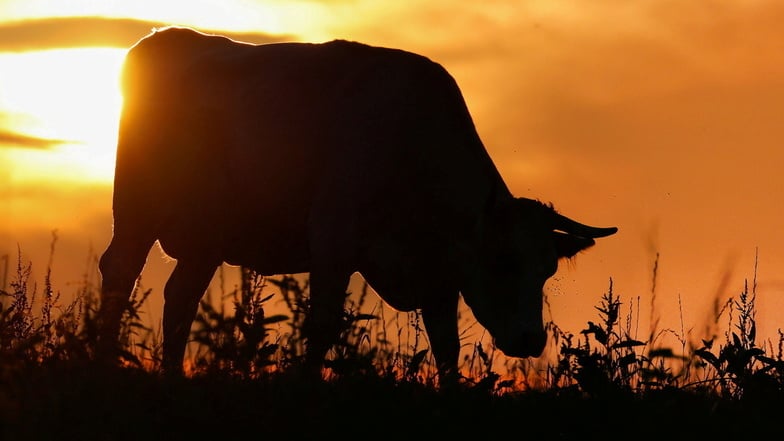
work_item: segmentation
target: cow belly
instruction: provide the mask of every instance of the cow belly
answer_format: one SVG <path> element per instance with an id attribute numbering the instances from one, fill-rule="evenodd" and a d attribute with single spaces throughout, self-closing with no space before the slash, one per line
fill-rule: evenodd
<path id="1" fill-rule="evenodd" d="M 411 311 L 422 307 L 436 297 L 457 291 L 457 268 L 450 268 L 453 260 L 446 249 L 432 241 L 422 239 L 402 238 L 398 236 L 390 236 L 365 248 L 358 271 L 379 296 L 393 308 L 400 311 Z"/>
<path id="2" fill-rule="evenodd" d="M 230 264 L 245 266 L 253 269 L 260 274 L 267 276 L 271 275 L 303 273 L 309 271 L 309 248 L 304 223 L 291 221 L 288 225 L 276 225 L 268 221 L 258 221 L 247 227 L 237 226 L 224 234 L 224 242 L 222 246 L 223 260 Z"/>
<path id="3" fill-rule="evenodd" d="M 272 222 L 274 211 L 268 213 L 264 216 L 255 216 L 247 212 L 240 214 L 229 211 L 211 214 L 200 210 L 192 210 L 187 213 L 181 211 L 178 216 L 168 216 L 159 225 L 158 240 L 164 252 L 169 256 L 178 260 L 214 261 L 216 265 L 222 262 L 250 268 L 263 275 L 292 274 L 301 273 L 309 271 L 309 254 L 307 237 L 303 222 L 290 219 L 286 222 Z"/>
<path id="4" fill-rule="evenodd" d="M 431 272 L 424 267 L 388 267 L 384 268 L 368 266 L 364 266 L 359 272 L 368 284 L 389 306 L 398 311 L 411 311 L 422 308 L 429 303 L 433 303 L 435 298 L 440 297 L 447 293 L 455 292 L 450 283 L 441 283 L 446 280 L 441 274 Z"/>

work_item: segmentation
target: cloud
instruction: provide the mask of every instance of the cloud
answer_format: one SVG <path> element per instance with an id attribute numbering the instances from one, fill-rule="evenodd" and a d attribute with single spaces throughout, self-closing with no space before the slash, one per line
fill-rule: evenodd
<path id="1" fill-rule="evenodd" d="M 36 149 L 48 149 L 64 143 L 73 142 L 67 140 L 43 138 L 32 136 L 17 132 L 4 129 L 0 129 L 0 148 L 5 147 L 18 147 Z"/>
<path id="2" fill-rule="evenodd" d="M 0 23 L 0 51 L 17 52 L 52 49 L 82 47 L 129 47 L 154 28 L 177 24 L 125 18 L 112 18 L 91 16 L 63 17 L 20 20 Z M 252 32 L 231 32 L 219 30 L 201 29 L 201 31 L 218 33 L 237 40 L 253 43 L 264 43 L 291 40 L 292 36 Z"/>
<path id="3" fill-rule="evenodd" d="M 18 148 L 25 148 L 39 150 L 45 150 L 50 149 L 62 144 L 71 143 L 77 142 L 72 140 L 40 137 L 28 134 L 14 128 L 14 123 L 21 121 L 36 121 L 32 115 L 0 111 L 0 149 L 9 147 Z"/>

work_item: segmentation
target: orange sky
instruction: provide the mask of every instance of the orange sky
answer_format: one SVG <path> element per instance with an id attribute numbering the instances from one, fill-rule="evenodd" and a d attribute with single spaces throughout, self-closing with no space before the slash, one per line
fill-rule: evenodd
<path id="1" fill-rule="evenodd" d="M 759 249 L 758 325 L 761 335 L 775 335 L 783 305 L 784 229 L 778 227 L 784 211 L 779 199 L 784 192 L 784 148 L 784 56 L 784 4 L 777 1 L 635 1 L 497 0 L 484 2 L 333 0 L 318 1 L 122 2 L 2 0 L 0 8 L 0 110 L 0 255 L 16 260 L 18 245 L 41 277 L 53 228 L 60 235 L 52 280 L 64 291 L 84 273 L 90 248 L 98 254 L 107 245 L 111 233 L 109 163 L 113 152 L 111 82 L 97 93 L 100 72 L 113 75 L 124 50 L 156 24 L 184 24 L 211 30 L 236 31 L 239 38 L 251 41 L 350 39 L 420 52 L 443 64 L 458 79 L 486 146 L 515 194 L 553 202 L 563 213 L 587 223 L 618 226 L 620 231 L 562 268 L 548 286 L 553 319 L 563 328 L 578 333 L 588 320 L 597 320 L 595 307 L 612 277 L 615 291 L 626 302 L 640 298 L 644 319 L 650 314 L 652 268 L 655 254 L 660 252 L 655 301 L 664 326 L 681 331 L 680 312 L 685 330 L 704 326 L 717 291 L 724 297 L 740 293 L 744 279 L 753 277 L 755 249 Z M 35 51 L 86 46 L 113 48 L 62 64 L 14 74 Z M 153 250 L 146 285 L 160 293 L 163 275 L 171 268 Z M 92 86 L 83 100 L 58 92 Z M 98 77 L 85 83 L 79 72 Z M 101 15 L 104 19 L 62 18 Z M 38 104 L 24 102 L 35 94 Z M 732 276 L 722 289 L 724 274 Z M 63 84 L 53 91 L 44 85 Z"/>

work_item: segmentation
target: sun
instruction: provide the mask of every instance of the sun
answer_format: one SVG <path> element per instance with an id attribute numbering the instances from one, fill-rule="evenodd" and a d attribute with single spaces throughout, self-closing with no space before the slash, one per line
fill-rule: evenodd
<path id="1" fill-rule="evenodd" d="M 112 177 L 118 125 L 122 96 L 119 87 L 119 75 L 126 50 L 110 48 L 79 48 L 73 49 L 52 50 L 3 55 L 0 59 L 0 84 L 5 85 L 0 92 L 0 106 L 6 114 L 5 129 L 31 137 L 62 141 L 45 150 L 49 160 L 28 164 L 25 158 L 38 155 L 32 152 L 18 151 L 15 173 L 19 179 L 41 177 L 101 181 L 110 181 Z"/>

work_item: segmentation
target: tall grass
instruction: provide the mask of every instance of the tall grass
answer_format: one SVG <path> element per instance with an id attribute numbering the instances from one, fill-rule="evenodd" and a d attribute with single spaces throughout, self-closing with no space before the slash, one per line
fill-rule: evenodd
<path id="1" fill-rule="evenodd" d="M 784 333 L 778 330 L 778 341 L 765 347 L 757 342 L 756 309 L 757 286 L 755 269 L 753 278 L 717 313 L 727 319 L 726 333 L 693 345 L 683 331 L 665 330 L 676 336 L 682 347 L 674 349 L 658 344 L 662 332 L 653 326 L 646 340 L 636 339 L 640 311 L 639 302 L 624 304 L 615 292 L 612 279 L 596 305 L 597 317 L 576 334 L 562 329 L 555 323 L 547 324 L 551 340 L 558 350 L 554 360 L 514 360 L 498 366 L 499 355 L 495 347 L 473 342 L 460 367 L 466 386 L 498 396 L 535 391 L 596 398 L 637 397 L 669 391 L 689 392 L 731 400 L 779 397 L 784 386 Z M 220 293 L 217 300 L 211 292 L 203 299 L 194 322 L 186 365 L 190 378 L 231 378 L 237 380 L 257 380 L 288 372 L 302 359 L 305 349 L 302 326 L 309 307 L 309 279 L 292 275 L 265 278 L 244 267 L 235 269 L 240 272 L 240 285 Z M 86 275 L 70 302 L 64 304 L 51 279 L 51 257 L 42 288 L 31 282 L 31 264 L 23 261 L 21 250 L 7 290 L 0 292 L 0 379 L 21 369 L 70 363 L 91 364 L 95 344 L 98 289 L 96 281 Z M 327 357 L 325 378 L 373 377 L 396 385 L 415 384 L 437 390 L 436 371 L 419 314 L 411 312 L 401 324 L 399 314 L 394 319 L 365 283 L 357 296 L 349 296 L 344 312 L 340 337 Z M 137 285 L 122 321 L 121 340 L 126 367 L 152 374 L 161 372 L 161 329 L 146 323 L 140 311 L 152 292 Z M 271 287 L 277 290 L 286 313 L 270 313 Z M 56 236 L 52 240 L 51 256 L 55 253 Z"/>

